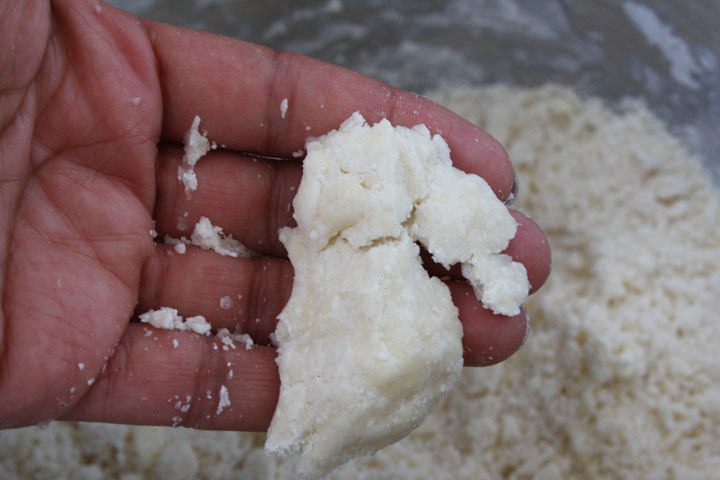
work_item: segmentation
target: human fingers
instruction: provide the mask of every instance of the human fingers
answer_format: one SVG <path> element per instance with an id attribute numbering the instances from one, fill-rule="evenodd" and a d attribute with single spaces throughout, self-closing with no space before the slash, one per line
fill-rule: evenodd
<path id="1" fill-rule="evenodd" d="M 177 168 L 182 158 L 182 149 L 174 146 L 165 146 L 160 149 L 158 160 L 157 197 L 154 214 L 157 230 L 161 238 L 166 234 L 175 237 L 189 234 L 199 217 L 206 216 L 255 252 L 285 258 L 286 252 L 278 238 L 277 232 L 283 226 L 294 226 L 292 202 L 302 175 L 302 168 L 299 162 L 252 158 L 242 154 L 224 151 L 213 151 L 195 167 L 199 186 L 190 198 L 186 195 L 182 186 L 177 180 Z M 550 252 L 546 237 L 540 228 L 524 214 L 511 210 L 519 228 L 504 253 L 526 266 L 532 293 L 542 286 L 550 271 Z M 448 271 L 433 262 L 427 252 L 422 252 L 423 260 L 430 273 L 439 277 L 462 278 L 458 267 Z"/>
<path id="2" fill-rule="evenodd" d="M 146 425 L 181 426 L 212 430 L 266 431 L 272 419 L 277 401 L 280 384 L 274 349 L 262 346 L 254 346 L 247 350 L 242 344 L 230 349 L 215 337 L 198 335 L 188 332 L 153 329 L 134 323 L 129 325 L 105 367 L 91 384 L 71 388 L 64 401 L 73 406 L 60 419 L 67 420 Z M 500 319 L 478 306 L 469 286 L 454 281 L 449 287 L 459 309 L 464 331 L 463 346 L 466 365 L 488 365 L 504 360 L 518 349 L 527 334 L 527 323 L 524 315 Z"/>
<path id="3" fill-rule="evenodd" d="M 150 329 L 139 324 L 130 324 L 106 366 L 90 386 L 82 384 L 68 394 L 67 402 L 74 405 L 61 419 L 68 420 L 147 425 L 182 426 L 214 430 L 266 431 L 272 418 L 277 401 L 280 383 L 274 349 L 257 345 L 247 350 L 240 343 L 234 348 L 223 349 L 224 344 L 215 337 L 203 336 L 188 332 Z"/>
<path id="4" fill-rule="evenodd" d="M 275 329 L 278 316 L 291 296 L 293 276 L 292 267 L 286 260 L 266 257 L 248 259 L 227 257 L 190 247 L 184 255 L 177 255 L 170 247 L 160 245 L 143 269 L 138 312 L 172 305 L 183 316 L 203 315 L 214 328 L 226 328 L 249 334 L 256 343 L 268 345 L 270 335 Z M 483 308 L 466 281 L 446 280 L 459 311 L 460 319 L 466 327 L 463 343 L 470 351 L 482 352 L 485 346 L 496 346 L 497 350 L 492 359 L 468 357 L 469 365 L 478 365 L 480 360 L 493 363 L 509 356 L 520 345 L 525 333 L 523 317 L 500 317 Z"/>
<path id="5" fill-rule="evenodd" d="M 174 237 L 189 236 L 196 222 L 203 216 L 207 217 L 216 225 L 223 226 L 225 234 L 231 234 L 254 252 L 281 257 L 286 255 L 286 250 L 279 240 L 277 231 L 283 226 L 294 226 L 292 203 L 302 175 L 302 168 L 299 162 L 262 159 L 228 151 L 212 151 L 196 165 L 195 170 L 198 180 L 198 188 L 189 197 L 185 193 L 184 188 L 177 178 L 178 167 L 182 161 L 183 151 L 180 147 L 167 145 L 160 148 L 158 157 L 157 192 L 154 213 L 157 231 L 162 239 L 166 234 Z"/>
<path id="6" fill-rule="evenodd" d="M 484 308 L 481 303 L 475 297 L 472 287 L 466 282 L 450 281 L 449 285 L 453 300 L 459 311 L 459 318 L 463 327 L 463 358 L 466 366 L 486 366 L 495 364 L 505 360 L 518 350 L 524 343 L 529 332 L 529 319 L 523 307 L 518 315 L 510 316 L 498 315 Z"/>
<path id="7" fill-rule="evenodd" d="M 214 141 L 234 150 L 290 158 L 292 153 L 303 149 L 306 137 L 320 135 L 337 128 L 353 111 L 360 111 L 370 123 L 386 118 L 395 125 L 413 126 L 421 123 L 427 125 L 431 132 L 441 134 L 449 144 L 455 165 L 466 172 L 475 173 L 486 179 L 500 199 L 506 199 L 512 190 L 514 175 L 512 167 L 502 146 L 486 132 L 444 108 L 415 94 L 390 87 L 386 84 L 343 68 L 301 55 L 279 51 L 234 39 L 144 20 L 161 72 L 161 86 L 163 94 L 163 137 L 165 141 L 179 143 L 195 115 L 199 115 Z"/>
<path id="8" fill-rule="evenodd" d="M 270 257 L 236 258 L 224 256 L 189 245 L 184 254 L 178 254 L 171 246 L 158 245 L 154 254 L 146 262 L 142 271 L 138 306 L 136 310 L 138 314 L 163 307 L 174 307 L 184 316 L 202 315 L 215 329 L 224 328 L 249 334 L 257 344 L 269 345 L 269 336 L 275 329 L 277 318 L 290 297 L 293 281 L 293 268 L 287 260 Z"/>
<path id="9" fill-rule="evenodd" d="M 522 263 L 526 269 L 529 283 L 531 287 L 529 293 L 534 293 L 544 284 L 550 274 L 552 261 L 551 252 L 547 238 L 541 228 L 531 219 L 522 213 L 511 209 L 510 213 L 516 221 L 518 226 L 515 236 L 511 240 L 503 253 L 507 254 L 515 261 Z"/>

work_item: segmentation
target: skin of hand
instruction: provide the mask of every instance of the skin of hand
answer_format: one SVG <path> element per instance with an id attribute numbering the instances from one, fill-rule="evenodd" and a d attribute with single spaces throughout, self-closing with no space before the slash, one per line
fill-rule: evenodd
<path id="1" fill-rule="evenodd" d="M 265 430 L 271 421 L 280 384 L 269 335 L 291 292 L 293 272 L 276 233 L 281 226 L 294 225 L 291 203 L 302 173 L 301 162 L 291 154 L 303 148 L 305 137 L 327 133 L 357 109 L 372 123 L 386 116 L 393 124 L 411 126 L 422 122 L 449 142 L 457 168 L 483 176 L 502 200 L 509 196 L 515 177 L 504 149 L 486 133 L 434 103 L 353 72 L 312 59 L 214 35 L 146 21 L 97 1 L 29 1 L 0 3 L 0 266 L 0 301 L 0 427 L 18 427 L 56 419 L 155 425 L 181 425 L 206 429 Z M 428 261 L 428 271 L 446 277 L 464 325 L 465 365 L 488 365 L 505 359 L 520 347 L 529 328 L 525 314 L 503 319 L 485 311 L 455 269 L 445 273 Z M 204 315 L 214 328 L 240 329 L 254 337 L 257 347 L 223 350 L 219 339 L 186 332 L 155 330 L 136 322 L 138 313 L 163 306 L 176 307 L 183 316 Z M 181 256 L 152 237 L 188 235 L 202 215 L 261 255 L 251 259 L 229 258 L 191 247 Z M 521 213 L 512 212 L 521 226 L 506 252 L 526 266 L 533 291 L 541 286 L 550 271 L 550 253 L 544 233 Z M 200 187 L 189 200 L 177 178 L 184 134 L 196 114 L 202 118 L 201 126 L 221 148 L 210 152 L 196 167 Z M 221 385 L 228 389 L 231 406 L 216 414 Z M 220 297 L 232 298 L 230 309 L 219 308 Z M 250 156 L 254 154 L 288 158 L 283 162 Z M 288 98 L 287 115 L 281 116 L 280 103 Z"/>

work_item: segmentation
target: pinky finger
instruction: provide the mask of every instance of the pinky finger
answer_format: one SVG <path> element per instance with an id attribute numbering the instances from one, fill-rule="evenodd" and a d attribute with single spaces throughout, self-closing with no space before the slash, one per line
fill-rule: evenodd
<path id="1" fill-rule="evenodd" d="M 493 365 L 505 360 L 515 353 L 525 343 L 529 330 L 529 318 L 522 306 L 518 314 L 510 317 L 495 314 L 484 307 L 476 298 L 472 288 L 467 282 L 452 281 L 448 282 L 453 300 L 459 311 L 459 318 L 463 326 L 463 354 L 465 366 L 486 366 Z"/>
<path id="2" fill-rule="evenodd" d="M 212 430 L 266 431 L 274 413 L 280 385 L 274 349 L 257 345 L 247 351 L 242 343 L 226 350 L 216 337 L 199 336 L 193 333 L 150 329 L 139 324 L 130 324 L 103 372 L 62 420 L 70 420 L 145 425 L 182 426 Z"/>

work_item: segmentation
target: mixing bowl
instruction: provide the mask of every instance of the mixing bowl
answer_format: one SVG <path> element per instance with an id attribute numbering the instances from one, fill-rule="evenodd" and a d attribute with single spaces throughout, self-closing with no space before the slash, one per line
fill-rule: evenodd
<path id="1" fill-rule="evenodd" d="M 230 36 L 323 59 L 367 74 L 402 88 L 420 92 L 442 85 L 504 83 L 529 87 L 550 82 L 571 86 L 584 95 L 597 95 L 615 104 L 628 96 L 640 98 L 703 158 L 716 180 L 720 182 L 720 58 L 720 4 L 711 0 L 658 0 L 650 2 L 611 0 L 512 0 L 434 0 L 301 0 L 236 1 L 222 0 L 127 0 L 114 3 L 140 16 Z"/>

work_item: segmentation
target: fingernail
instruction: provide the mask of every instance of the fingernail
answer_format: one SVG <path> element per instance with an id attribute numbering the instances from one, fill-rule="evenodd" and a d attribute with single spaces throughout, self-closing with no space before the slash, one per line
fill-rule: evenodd
<path id="1" fill-rule="evenodd" d="M 513 169 L 513 183 L 509 194 L 507 198 L 505 199 L 504 203 L 507 207 L 513 204 L 517 196 L 519 188 L 519 182 L 517 174 Z"/>
<path id="2" fill-rule="evenodd" d="M 521 344 L 521 347 L 524 346 L 529 336 L 530 330 L 530 318 L 528 313 L 527 310 L 524 310 L 526 323 L 526 330 L 525 335 Z"/>

